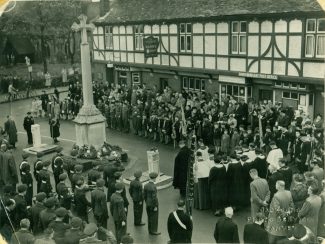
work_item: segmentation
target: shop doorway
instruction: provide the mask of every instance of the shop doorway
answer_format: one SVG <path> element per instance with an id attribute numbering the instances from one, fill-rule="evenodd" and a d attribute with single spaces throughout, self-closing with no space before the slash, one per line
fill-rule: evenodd
<path id="1" fill-rule="evenodd" d="M 269 90 L 261 89 L 259 91 L 259 101 L 272 101 L 273 103 L 273 90 Z"/>
<path id="2" fill-rule="evenodd" d="M 111 68 L 106 68 L 106 80 L 110 86 L 113 82 L 114 84 L 114 69 L 113 67 Z"/>
<path id="3" fill-rule="evenodd" d="M 164 92 L 163 91 L 168 85 L 168 79 L 166 78 L 160 78 L 160 92 Z"/>

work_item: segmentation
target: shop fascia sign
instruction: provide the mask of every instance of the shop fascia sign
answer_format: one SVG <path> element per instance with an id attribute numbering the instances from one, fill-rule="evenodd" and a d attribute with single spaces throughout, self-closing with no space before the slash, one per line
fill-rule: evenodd
<path id="1" fill-rule="evenodd" d="M 114 65 L 115 70 L 118 71 L 130 71 L 130 67 L 129 66 L 119 65 Z"/>
<path id="2" fill-rule="evenodd" d="M 278 76 L 277 75 L 265 74 L 255 73 L 243 72 L 239 72 L 239 74 L 238 75 L 242 77 L 257 78 L 264 79 L 268 79 L 277 80 L 278 78 Z"/>
<path id="3" fill-rule="evenodd" d="M 158 56 L 158 52 L 159 40 L 158 38 L 151 35 L 146 38 L 143 39 L 144 53 L 145 58 L 156 57 Z"/>

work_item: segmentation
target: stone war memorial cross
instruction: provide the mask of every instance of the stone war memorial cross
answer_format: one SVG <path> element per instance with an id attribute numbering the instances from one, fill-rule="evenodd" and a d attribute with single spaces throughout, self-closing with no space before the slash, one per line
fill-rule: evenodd
<path id="1" fill-rule="evenodd" d="M 82 14 L 78 18 L 81 24 L 73 23 L 71 29 L 76 32 L 81 32 L 81 42 L 80 46 L 81 54 L 82 85 L 83 101 L 83 105 L 74 121 L 75 122 L 76 136 L 76 144 L 79 146 L 88 145 L 92 145 L 97 148 L 101 147 L 106 140 L 106 119 L 96 107 L 93 101 L 93 92 L 91 70 L 90 52 L 87 35 L 87 31 L 93 31 L 95 27 L 93 24 L 87 24 L 87 16 Z"/>

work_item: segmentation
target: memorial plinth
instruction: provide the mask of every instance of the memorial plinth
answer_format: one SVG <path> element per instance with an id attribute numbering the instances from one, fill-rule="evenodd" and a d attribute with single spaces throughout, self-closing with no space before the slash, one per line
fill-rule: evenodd
<path id="1" fill-rule="evenodd" d="M 75 122 L 76 138 L 76 144 L 79 146 L 89 145 L 93 145 L 97 150 L 106 140 L 106 127 L 105 118 L 97 108 L 93 104 L 88 106 L 83 106 L 74 121 Z"/>
<path id="2" fill-rule="evenodd" d="M 35 155 L 40 154 L 46 154 L 54 152 L 57 148 L 59 146 L 55 145 L 41 144 L 41 138 L 40 125 L 38 124 L 33 124 L 31 130 L 32 130 L 33 140 L 33 147 L 31 147 L 23 149 L 23 151 L 27 152 L 27 153 Z"/>

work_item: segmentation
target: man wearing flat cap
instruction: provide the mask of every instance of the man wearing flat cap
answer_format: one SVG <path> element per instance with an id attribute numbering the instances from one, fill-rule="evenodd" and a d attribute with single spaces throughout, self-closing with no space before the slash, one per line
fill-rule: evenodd
<path id="1" fill-rule="evenodd" d="M 49 164 L 50 166 L 50 161 L 47 160 L 42 163 L 43 168 L 41 169 L 39 173 L 39 177 L 41 181 L 40 188 L 40 192 L 45 192 L 49 197 L 49 195 L 52 191 L 52 186 L 50 180 L 50 172 L 48 170 Z"/>
<path id="2" fill-rule="evenodd" d="M 26 130 L 27 134 L 28 142 L 29 145 L 32 145 L 33 144 L 33 140 L 31 128 L 34 123 L 34 120 L 31 114 L 31 112 L 27 112 L 27 116 L 24 119 L 23 125 L 25 130 Z"/>
<path id="3" fill-rule="evenodd" d="M 107 227 L 108 211 L 106 197 L 104 190 L 105 181 L 102 179 L 98 179 L 96 182 L 96 187 L 91 193 L 91 204 L 93 211 L 94 216 L 97 222 L 98 226 L 101 226 L 106 229 Z"/>
<path id="4" fill-rule="evenodd" d="M 177 205 L 177 210 L 174 211 L 169 214 L 167 225 L 169 235 L 170 239 L 170 243 L 191 243 L 193 224 L 191 218 L 185 211 L 185 204 L 184 200 L 180 200 Z"/>
<path id="5" fill-rule="evenodd" d="M 113 234 L 109 231 L 105 231 L 107 238 L 110 241 L 100 241 L 98 238 L 98 228 L 96 224 L 94 223 L 90 223 L 86 225 L 83 232 L 86 237 L 83 239 L 81 239 L 79 243 L 82 244 L 87 244 L 85 243 L 94 244 L 94 243 L 99 244 L 116 243 L 116 240 Z"/>
<path id="6" fill-rule="evenodd" d="M 44 202 L 46 198 L 46 194 L 43 192 L 41 192 L 36 195 L 36 203 L 30 208 L 30 212 L 31 228 L 35 236 L 36 235 L 41 233 L 41 231 L 40 212 L 46 209 L 46 207 L 44 206 Z"/>
<path id="7" fill-rule="evenodd" d="M 82 219 L 82 220 L 87 222 L 88 224 L 88 210 L 87 212 L 88 207 L 91 207 L 91 203 L 87 200 L 86 195 L 86 190 L 83 185 L 84 185 L 84 183 L 83 179 L 79 179 L 76 183 L 76 184 L 74 192 L 74 197 L 75 209 L 76 215 Z"/>
<path id="8" fill-rule="evenodd" d="M 63 243 L 66 244 L 79 244 L 80 239 L 82 239 L 86 237 L 86 236 L 82 231 L 81 233 L 81 228 L 83 224 L 82 220 L 81 219 L 77 217 L 73 217 L 70 222 L 71 228 L 66 231 L 65 234 Z"/>
<path id="9" fill-rule="evenodd" d="M 40 213 L 41 232 L 42 232 L 49 227 L 48 226 L 52 220 L 54 220 L 56 216 L 55 211 L 57 200 L 53 197 L 51 197 L 45 200 L 47 201 L 44 202 L 44 206 L 47 208 L 43 210 Z"/>
<path id="10" fill-rule="evenodd" d="M 65 208 L 61 207 L 55 210 L 56 218 L 49 224 L 49 228 L 53 229 L 54 233 L 53 238 L 56 242 L 57 243 L 62 243 L 64 240 L 65 234 L 67 230 L 71 228 L 71 226 L 62 221 L 68 215 L 68 211 Z"/>
<path id="11" fill-rule="evenodd" d="M 148 183 L 144 186 L 144 199 L 146 203 L 146 209 L 148 217 L 148 230 L 150 235 L 160 235 L 160 232 L 157 231 L 158 227 L 158 210 L 159 212 L 158 205 L 159 205 L 158 200 L 157 193 L 157 189 L 154 182 L 158 175 L 156 172 L 153 172 L 149 174 L 150 179 Z"/>
<path id="12" fill-rule="evenodd" d="M 124 206 L 124 202 L 123 198 L 121 194 L 124 188 L 124 184 L 120 182 L 117 182 L 115 186 L 116 192 L 112 194 L 110 201 L 110 211 L 112 216 L 113 216 L 115 227 L 117 242 L 120 243 L 121 238 L 126 234 L 126 230 L 127 212 Z"/>
<path id="13" fill-rule="evenodd" d="M 57 189 L 58 199 L 60 203 L 60 206 L 65 208 L 68 210 L 72 209 L 71 208 L 71 205 L 72 195 L 71 195 L 68 187 L 65 182 L 68 176 L 66 173 L 64 173 L 59 175 L 59 179 L 60 181 L 57 185 Z"/>
<path id="14" fill-rule="evenodd" d="M 134 174 L 135 179 L 131 181 L 129 191 L 131 197 L 133 201 L 134 213 L 134 225 L 137 226 L 141 226 L 145 224 L 142 222 L 143 206 L 143 200 L 144 202 L 143 195 L 143 186 L 141 181 L 140 180 L 142 173 L 141 171 L 136 171 Z"/>

